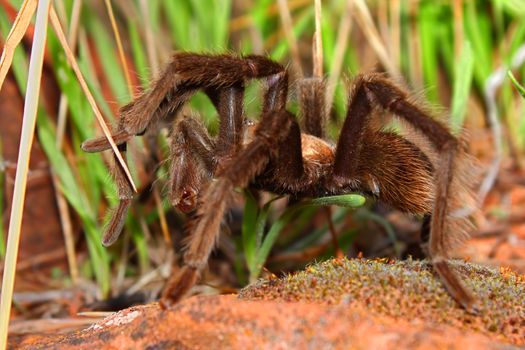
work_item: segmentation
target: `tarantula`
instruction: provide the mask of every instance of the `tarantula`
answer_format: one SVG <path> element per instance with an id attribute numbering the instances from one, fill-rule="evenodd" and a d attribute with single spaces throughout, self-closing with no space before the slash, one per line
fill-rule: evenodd
<path id="1" fill-rule="evenodd" d="M 324 126 L 327 114 L 324 105 L 324 81 L 320 78 L 304 79 L 299 85 L 299 100 L 304 133 L 293 115 L 286 108 L 289 82 L 287 70 L 280 64 L 262 56 L 209 55 L 190 53 L 178 53 L 149 90 L 121 109 L 118 125 L 112 135 L 121 152 L 125 151 L 126 143 L 137 134 L 154 133 L 166 125 L 171 129 L 170 201 L 183 212 L 197 211 L 190 226 L 190 237 L 183 257 L 184 265 L 179 272 L 171 276 L 163 292 L 162 303 L 167 306 L 178 301 L 197 282 L 218 237 L 222 220 L 236 187 L 252 187 L 297 198 L 326 196 L 358 192 L 372 196 L 405 212 L 421 214 L 426 218 L 423 227 L 428 235 L 428 254 L 434 268 L 451 296 L 467 310 L 475 311 L 475 299 L 447 263 L 449 252 L 458 239 L 452 211 L 456 205 L 449 201 L 462 191 L 455 178 L 457 159 L 462 152 L 458 141 L 443 123 L 435 120 L 420 106 L 409 101 L 409 94 L 381 74 L 362 74 L 354 79 L 346 116 L 336 147 L 324 140 Z M 188 117 L 175 121 L 176 115 L 191 96 L 201 88 L 218 111 L 220 122 L 217 138 L 212 138 L 198 120 Z M 426 152 L 397 133 L 371 128 L 371 121 L 374 110 L 379 108 L 404 120 L 431 142 L 432 152 Z M 132 188 L 119 164 L 115 162 L 112 172 L 116 180 L 120 200 L 103 237 L 103 245 L 110 245 L 118 238 L 133 195 Z M 261 115 L 257 123 L 246 121 L 243 109 L 244 85 L 250 79 L 265 79 L 266 83 Z M 98 152 L 111 148 L 105 136 L 83 142 L 82 148 L 88 152 Z"/>

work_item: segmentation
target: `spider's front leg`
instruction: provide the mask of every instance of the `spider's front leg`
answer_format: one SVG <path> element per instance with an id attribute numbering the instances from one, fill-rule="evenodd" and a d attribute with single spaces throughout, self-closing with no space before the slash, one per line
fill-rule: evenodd
<path id="1" fill-rule="evenodd" d="M 199 89 L 204 89 L 216 105 L 220 100 L 228 97 L 224 95 L 220 96 L 221 90 L 236 87 L 230 91 L 230 98 L 237 98 L 236 94 L 242 94 L 243 89 L 242 85 L 246 80 L 253 79 L 267 78 L 270 85 L 283 81 L 278 77 L 283 74 L 284 68 L 279 64 L 263 56 L 252 55 L 241 57 L 230 55 L 206 55 L 182 52 L 174 55 L 172 61 L 164 70 L 152 85 L 151 89 L 142 94 L 127 105 L 121 108 L 117 130 L 112 135 L 117 145 L 126 142 L 136 135 L 142 135 L 149 128 L 177 113 L 187 100 Z M 88 152 L 97 152 L 109 149 L 111 144 L 103 136 L 83 142 L 82 148 Z M 269 89 L 265 106 L 279 102 L 275 100 L 281 96 L 277 89 Z"/>
<path id="2" fill-rule="evenodd" d="M 279 107 L 285 108 L 286 94 L 282 98 L 282 89 L 287 90 L 287 80 L 282 78 L 285 72 L 282 66 L 262 56 L 248 56 L 243 58 L 230 55 L 203 55 L 187 53 L 178 53 L 157 80 L 152 84 L 152 88 L 121 109 L 118 127 L 112 135 L 117 145 L 124 149 L 127 141 L 136 135 L 141 135 L 150 130 L 155 130 L 161 122 L 171 121 L 186 101 L 199 89 L 204 89 L 217 107 L 221 120 L 221 124 L 217 147 L 223 155 L 227 158 L 240 142 L 242 131 L 242 97 L 244 89 L 243 85 L 245 80 L 266 77 L 269 85 L 265 105 L 266 111 Z M 129 182 L 123 175 L 119 165 L 115 164 L 111 171 L 118 185 L 120 202 L 112 217 L 104 235 L 103 243 L 108 246 L 118 238 L 133 195 L 133 191 Z M 81 146 L 85 152 L 99 152 L 111 148 L 108 141 L 104 136 L 85 141 Z"/>
<path id="3" fill-rule="evenodd" d="M 215 75 L 212 79 L 216 83 L 205 86 L 205 91 L 217 109 L 221 121 L 215 147 L 213 170 L 216 181 L 211 181 L 202 195 L 197 196 L 199 204 L 197 214 L 192 224 L 190 237 L 184 259 L 185 264 L 179 272 L 171 277 L 162 295 L 162 304 L 166 306 L 176 302 L 194 285 L 206 263 L 219 233 L 222 218 L 231 198 L 233 187 L 244 187 L 262 171 L 282 141 L 281 135 L 286 135 L 293 118 L 285 111 L 288 87 L 288 77 L 284 67 L 264 57 L 258 56 L 248 56 L 242 59 L 226 56 L 226 60 L 214 62 L 231 81 L 221 81 L 216 77 L 217 71 L 209 65 L 195 67 L 201 70 L 196 73 Z M 243 150 L 241 145 L 243 134 L 243 114 L 242 101 L 244 90 L 244 79 L 266 77 L 267 88 L 264 97 L 261 121 L 255 132 L 254 138 Z M 175 184 L 177 178 L 185 176 L 180 172 L 172 176 Z"/>
<path id="4" fill-rule="evenodd" d="M 111 166 L 111 173 L 117 186 L 118 195 L 119 201 L 117 206 L 113 210 L 110 219 L 106 225 L 102 240 L 102 244 L 105 246 L 109 246 L 116 241 L 124 225 L 126 215 L 131 205 L 133 197 L 133 190 L 125 173 L 115 154 L 113 157 L 113 163 Z M 124 155 L 126 148 L 126 143 L 125 143 L 118 146 L 119 152 Z"/>
<path id="5" fill-rule="evenodd" d="M 398 198 L 392 198 L 394 204 L 402 203 L 406 209 L 411 210 L 409 200 L 420 202 L 416 207 L 426 208 L 431 212 L 429 254 L 433 265 L 450 295 L 468 311 L 476 312 L 476 300 L 452 270 L 447 262 L 454 240 L 455 232 L 445 232 L 448 209 L 447 201 L 451 194 L 450 189 L 454 173 L 454 164 L 458 149 L 458 142 L 445 126 L 431 118 L 427 113 L 407 100 L 408 94 L 377 73 L 356 78 L 346 117 L 337 147 L 333 172 L 335 183 L 343 183 L 349 179 L 359 178 L 359 173 L 363 171 L 376 178 L 377 182 L 384 185 L 383 188 L 372 181 L 378 192 L 393 192 Z M 374 133 L 379 144 L 377 157 L 368 152 L 374 146 L 372 141 L 368 146 L 369 124 L 374 103 L 404 119 L 428 138 L 441 156 L 434 166 L 418 153 L 418 149 L 406 141 L 402 142 L 400 138 L 386 133 Z M 433 205 L 421 202 L 421 198 L 432 199 L 426 191 L 433 191 Z M 434 179 L 432 186 L 426 185 L 427 179 L 432 179 L 432 174 Z M 396 156 L 400 164 L 390 161 Z M 373 164 L 375 158 L 381 163 L 377 165 Z M 399 187 L 404 186 L 405 190 L 400 191 Z M 394 172 L 387 168 L 395 168 Z M 389 145 L 388 138 L 392 139 Z M 386 181 L 381 176 L 387 177 Z"/>
<path id="6" fill-rule="evenodd" d="M 211 140 L 205 127 L 198 121 L 192 118 L 183 118 L 176 126 L 171 136 L 170 154 L 171 156 L 169 190 L 169 196 L 171 203 L 183 212 L 188 213 L 196 208 L 198 195 L 203 183 L 208 181 L 212 178 L 215 165 L 214 151 L 215 147 L 215 143 Z"/>
<path id="7" fill-rule="evenodd" d="M 278 153 L 279 147 L 286 140 L 294 122 L 293 115 L 283 109 L 279 111 L 271 111 L 263 115 L 262 119 L 256 130 L 254 139 L 244 148 L 225 164 L 222 170 L 216 179 L 210 183 L 204 193 L 200 198 L 196 216 L 190 226 L 191 232 L 184 256 L 184 266 L 170 278 L 163 292 L 161 302 L 163 306 L 167 307 L 181 299 L 190 289 L 200 277 L 200 272 L 205 268 L 210 254 L 217 240 L 222 219 L 231 201 L 235 187 L 245 187 L 263 171 L 270 160 L 275 158 Z"/>

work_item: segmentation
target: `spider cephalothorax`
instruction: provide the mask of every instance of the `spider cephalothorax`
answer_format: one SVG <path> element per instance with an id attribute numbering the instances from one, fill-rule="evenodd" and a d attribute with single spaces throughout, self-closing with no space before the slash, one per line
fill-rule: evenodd
<path id="1" fill-rule="evenodd" d="M 448 199 L 462 191 L 454 177 L 456 160 L 461 151 L 456 139 L 441 122 L 435 120 L 422 108 L 407 99 L 408 94 L 381 74 L 364 74 L 354 79 L 346 117 L 337 144 L 333 146 L 323 139 L 326 116 L 324 105 L 324 81 L 316 78 L 305 79 L 299 85 L 299 101 L 304 128 L 303 134 L 293 115 L 286 110 L 288 87 L 288 72 L 279 64 L 263 56 L 205 55 L 179 52 L 149 90 L 121 109 L 118 126 L 112 135 L 122 152 L 132 136 L 157 131 L 162 123 L 171 129 L 170 200 L 182 211 L 196 211 L 184 257 L 184 265 L 180 272 L 172 276 L 163 293 L 164 305 L 176 302 L 194 285 L 207 261 L 219 233 L 221 221 L 232 197 L 234 188 L 251 186 L 276 193 L 292 195 L 296 198 L 313 197 L 359 192 L 373 196 L 406 212 L 425 215 L 430 233 L 428 252 L 434 267 L 450 294 L 469 311 L 475 309 L 474 299 L 447 264 L 448 252 L 458 238 L 458 232 L 449 231 L 453 223 L 450 214 L 456 205 Z M 373 130 L 370 118 L 377 107 L 404 120 L 428 139 L 437 157 L 431 157 L 405 138 L 393 132 Z M 217 109 L 221 121 L 217 138 L 212 138 L 198 120 L 188 117 L 175 119 L 183 104 L 199 89 L 204 91 Z M 117 238 L 122 228 L 125 215 L 131 203 L 132 188 L 117 162 L 112 169 L 118 186 L 120 202 L 111 219 L 103 239 L 104 244 L 109 245 Z M 247 122 L 243 110 L 244 83 L 250 79 L 266 79 L 261 115 L 257 123 Z M 84 142 L 83 149 L 89 152 L 97 152 L 111 148 L 105 136 Z"/>

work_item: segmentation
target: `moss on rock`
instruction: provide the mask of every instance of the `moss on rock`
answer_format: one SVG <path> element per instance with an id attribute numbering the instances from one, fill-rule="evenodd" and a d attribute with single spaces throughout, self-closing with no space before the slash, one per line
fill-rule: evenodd
<path id="1" fill-rule="evenodd" d="M 250 300 L 276 300 L 322 302 L 331 304 L 338 303 L 358 304 L 367 307 L 371 312 L 411 320 L 419 320 L 426 322 L 447 324 L 481 332 L 497 338 L 519 344 L 525 343 L 525 278 L 504 269 L 498 271 L 494 269 L 461 261 L 451 261 L 451 266 L 461 275 L 465 285 L 478 297 L 479 314 L 473 315 L 466 312 L 447 293 L 428 261 L 394 261 L 386 259 L 367 260 L 363 259 L 334 259 L 307 267 L 304 271 L 283 277 L 259 281 L 240 291 L 239 298 Z"/>

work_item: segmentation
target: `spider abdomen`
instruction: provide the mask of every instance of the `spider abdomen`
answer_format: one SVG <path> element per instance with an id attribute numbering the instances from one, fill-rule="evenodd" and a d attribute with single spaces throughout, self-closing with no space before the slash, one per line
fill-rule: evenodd
<path id="1" fill-rule="evenodd" d="M 364 190 L 372 193 L 382 201 L 387 203 L 406 212 L 415 213 L 427 213 L 431 212 L 434 199 L 435 188 L 433 180 L 433 167 L 428 157 L 417 147 L 407 140 L 392 132 L 369 132 L 360 152 L 360 156 L 362 160 L 357 168 L 357 177 L 361 187 L 365 187 Z"/>
<path id="2" fill-rule="evenodd" d="M 307 163 L 317 163 L 321 164 L 326 165 L 332 164 L 335 156 L 333 146 L 332 146 L 322 139 L 308 134 L 303 133 L 301 136 L 301 150 L 303 161 Z"/>

